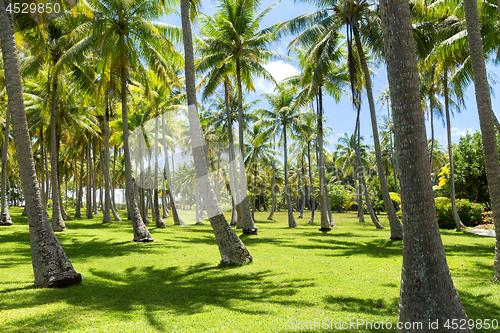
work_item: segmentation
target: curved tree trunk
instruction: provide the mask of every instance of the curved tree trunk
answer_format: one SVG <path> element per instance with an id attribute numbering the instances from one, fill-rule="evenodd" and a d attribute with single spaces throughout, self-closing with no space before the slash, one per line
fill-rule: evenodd
<path id="1" fill-rule="evenodd" d="M 287 142 L 287 127 L 285 123 L 283 126 L 284 149 L 284 161 L 285 183 L 285 195 L 287 208 L 288 218 L 288 224 L 290 228 L 294 228 L 298 226 L 297 225 L 293 215 L 293 212 L 291 202 L 290 187 L 288 175 L 288 159 L 287 161 L 288 156 L 287 151 L 288 151 Z"/>
<path id="2" fill-rule="evenodd" d="M 57 104 L 57 90 L 58 86 L 56 73 L 54 76 L 52 79 L 51 106 L 50 127 L 51 125 L 51 144 L 50 155 L 51 171 L 52 193 L 52 227 L 55 232 L 61 232 L 66 230 L 65 224 L 61 212 L 60 197 L 61 199 L 58 178 L 58 162 L 56 130 Z"/>
<path id="3" fill-rule="evenodd" d="M 448 148 L 448 152 L 450 167 L 450 197 L 452 213 L 453 218 L 456 225 L 457 232 L 464 228 L 465 230 L 465 226 L 461 221 L 457 211 L 456 201 L 455 194 L 455 182 L 454 171 L 453 152 L 451 136 L 451 124 L 449 106 L 448 83 L 447 71 L 445 71 L 443 82 L 445 99 L 445 110 L 446 122 L 447 134 Z"/>
<path id="4" fill-rule="evenodd" d="M 34 286 L 45 287 L 64 287 L 69 285 L 81 283 L 81 275 L 76 273 L 60 244 L 49 223 L 48 216 L 41 199 L 31 147 L 31 143 L 24 105 L 21 80 L 19 69 L 12 18 L 6 10 L 6 3 L 10 5 L 10 1 L 0 0 L 0 37 L 5 71 L 5 75 L 13 128 L 14 139 L 18 158 L 19 170 L 23 192 L 26 202 L 30 236 L 32 262 L 35 279 Z"/>
<path id="5" fill-rule="evenodd" d="M 219 249 L 223 263 L 228 264 L 238 264 L 252 261 L 252 257 L 243 243 L 238 237 L 232 228 L 228 224 L 218 203 L 208 178 L 208 172 L 205 161 L 202 132 L 197 109 L 195 78 L 194 55 L 189 10 L 190 5 L 188 0 L 181 0 L 181 11 L 183 40 L 185 52 L 186 89 L 188 102 L 188 111 L 192 148 L 193 146 L 193 156 L 198 183 L 202 190 L 202 195 L 204 196 L 211 226 L 212 226 Z"/>
<path id="6" fill-rule="evenodd" d="M 127 108 L 127 78 L 126 69 L 125 46 L 124 36 L 120 36 L 121 52 L 120 58 L 121 64 L 121 91 L 122 113 L 123 139 L 124 157 L 126 184 L 128 198 L 127 202 L 127 206 L 129 206 L 132 222 L 135 242 L 151 242 L 153 240 L 140 215 L 134 194 L 134 183 L 131 172 L 131 166 L 129 144 L 129 136 Z"/>
<path id="7" fill-rule="evenodd" d="M 241 71 L 239 59 L 236 59 L 236 70 L 238 89 L 238 115 L 239 137 L 239 144 L 241 157 L 240 170 L 240 177 L 239 181 L 240 185 L 240 194 L 242 197 L 242 201 L 236 205 L 241 207 L 238 213 L 238 218 L 241 216 L 243 234 L 256 234 L 258 227 L 254 223 L 253 219 L 250 213 L 249 201 L 247 192 L 246 175 L 244 161 L 245 152 L 244 147 L 244 126 L 243 113 L 242 98 L 243 94 L 241 76 Z"/>
<path id="8" fill-rule="evenodd" d="M 448 332 L 442 325 L 450 318 L 467 321 L 466 313 L 454 286 L 446 259 L 437 222 L 434 195 L 430 178 L 430 168 L 426 137 L 419 90 L 418 73 L 409 4 L 407 0 L 381 0 L 380 4 L 388 78 L 390 88 L 394 121 L 396 149 L 398 159 L 404 227 L 402 277 L 398 313 L 398 322 L 407 323 L 424 323 L 424 330 L 404 329 L 400 332 L 431 332 L 425 324 L 439 319 L 439 328 L 433 331 Z M 470 329 L 465 329 L 460 332 L 470 332 Z"/>
<path id="9" fill-rule="evenodd" d="M 479 115 L 483 149 L 487 179 L 495 226 L 496 237 L 494 267 L 494 279 L 499 281 L 500 277 L 500 176 L 500 166 L 495 134 L 492 107 L 489 86 L 488 82 L 480 31 L 480 25 L 477 2 L 476 0 L 463 0 L 468 36 L 469 46 L 476 96 L 476 102 Z"/>
<path id="10" fill-rule="evenodd" d="M 9 139 L 10 125 L 10 110 L 9 106 L 7 106 L 5 122 L 4 141 L 4 145 L 2 153 L 1 178 L 1 215 L 0 226 L 8 226 L 13 224 L 8 210 L 7 199 L 6 194 L 7 170 L 8 146 Z M 43 175 L 43 157 L 42 160 L 42 170 L 41 174 Z"/>
<path id="11" fill-rule="evenodd" d="M 321 222 L 321 227 L 318 229 L 323 232 L 327 232 L 331 230 L 330 223 L 327 210 L 326 191 L 324 161 L 323 136 L 323 117 L 322 94 L 322 90 L 320 86 L 318 93 L 319 103 L 318 109 L 317 128 L 318 152 L 318 158 L 317 162 L 319 174 L 320 196 Z"/>
<path id="12" fill-rule="evenodd" d="M 389 221 L 391 234 L 390 239 L 393 240 L 403 240 L 403 228 L 390 197 L 388 186 L 383 167 L 381 151 L 377 123 L 376 113 L 372 90 L 371 80 L 369 71 L 358 30 L 355 26 L 353 30 L 356 44 L 365 79 L 365 84 L 369 105 L 375 151 L 378 176 L 380 183 L 384 206 Z"/>

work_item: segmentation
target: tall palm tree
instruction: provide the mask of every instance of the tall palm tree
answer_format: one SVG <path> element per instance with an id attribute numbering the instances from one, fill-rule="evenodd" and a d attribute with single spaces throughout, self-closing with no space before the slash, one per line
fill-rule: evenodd
<path id="1" fill-rule="evenodd" d="M 467 316 L 453 283 L 445 255 L 437 221 L 432 185 L 430 179 L 430 168 L 418 81 L 418 72 L 409 3 L 404 0 L 381 0 L 380 4 L 388 78 L 390 89 L 394 122 L 396 149 L 398 153 L 399 175 L 405 237 L 403 241 L 403 263 L 398 316 L 398 322 L 427 322 L 438 319 L 441 325 L 451 318 L 467 321 Z M 469 328 L 462 332 L 470 332 Z M 413 332 L 411 329 L 404 332 Z M 441 326 L 440 330 L 446 330 Z"/>
<path id="2" fill-rule="evenodd" d="M 253 259 L 245 246 L 227 222 L 220 208 L 208 178 L 208 171 L 206 165 L 206 158 L 203 146 L 204 145 L 197 107 L 195 80 L 194 51 L 193 50 L 192 35 L 190 17 L 190 0 L 181 0 L 181 12 L 183 40 L 185 53 L 185 67 L 187 102 L 188 102 L 188 113 L 193 154 L 198 182 L 209 216 L 210 223 L 213 229 L 222 259 L 222 262 L 226 264 L 239 264 L 252 261 Z"/>
<path id="3" fill-rule="evenodd" d="M 4 138 L 4 144 L 2 149 L 1 184 L 1 214 L 0 225 L 4 226 L 8 226 L 13 224 L 12 220 L 9 213 L 8 208 L 6 195 L 7 181 L 7 161 L 9 140 L 10 126 L 10 109 L 8 106 L 6 109 L 5 123 Z"/>
<path id="4" fill-rule="evenodd" d="M 495 227 L 496 240 L 494 266 L 494 280 L 500 280 L 500 179 L 498 176 L 500 173 L 500 165 L 493 119 L 493 114 L 484 56 L 480 29 L 480 25 L 477 0 L 464 0 L 463 2 L 466 20 L 469 47 L 476 97 L 476 101 L 479 117 L 484 157 L 492 210 L 494 215 Z"/>
<path id="5" fill-rule="evenodd" d="M 291 202 L 290 187 L 288 176 L 289 171 L 288 162 L 288 134 L 297 129 L 302 115 L 303 115 L 295 103 L 297 94 L 296 90 L 293 86 L 291 87 L 281 84 L 276 89 L 276 93 L 272 94 L 264 94 L 263 97 L 268 102 L 271 107 L 271 110 L 260 109 L 259 111 L 265 119 L 265 123 L 276 126 L 274 130 L 276 133 L 280 133 L 283 140 L 285 183 L 285 193 L 288 216 L 288 223 L 291 228 L 296 227 L 297 225 L 293 215 L 293 211 Z"/>
<path id="6" fill-rule="evenodd" d="M 36 174 L 28 126 L 22 92 L 21 76 L 20 74 L 15 39 L 14 25 L 12 15 L 6 11 L 6 6 L 10 1 L 0 1 L 0 37 L 5 73 L 7 89 L 11 111 L 14 139 L 19 160 L 20 175 L 25 199 L 29 225 L 32 261 L 35 278 L 35 286 L 48 287 L 63 287 L 69 285 L 81 283 L 81 275 L 75 271 L 61 246 L 50 225 L 47 213 L 43 206 Z"/>
<path id="7" fill-rule="evenodd" d="M 275 5 L 269 7 L 257 15 L 258 1 L 253 0 L 221 0 L 218 6 L 219 10 L 215 13 L 213 18 L 205 16 L 202 22 L 202 31 L 205 31 L 206 36 L 203 41 L 206 45 L 206 54 L 202 70 L 212 67 L 221 68 L 228 68 L 222 72 L 232 69 L 238 89 L 238 109 L 239 143 L 240 152 L 244 155 L 243 84 L 253 91 L 252 76 L 257 75 L 276 83 L 273 76 L 261 65 L 270 59 L 283 57 L 278 53 L 267 49 L 271 43 L 277 41 L 274 32 L 274 27 L 267 28 L 260 30 L 260 24 L 264 18 Z M 255 233 L 257 229 L 250 214 L 248 196 L 245 189 L 242 193 L 242 201 L 237 205 L 238 213 L 238 218 L 243 220 L 243 233 Z M 240 165 L 240 179 L 243 183 L 242 188 L 246 189 L 246 178 L 244 165 Z"/>
<path id="8" fill-rule="evenodd" d="M 175 61 L 178 57 L 172 42 L 180 40 L 180 31 L 177 27 L 152 21 L 165 13 L 162 1 L 158 0 L 153 1 L 145 0 L 128 1 L 120 0 L 105 2 L 90 0 L 88 4 L 93 12 L 93 19 L 86 21 L 73 30 L 72 37 L 80 41 L 66 53 L 66 57 L 70 55 L 75 57 L 84 49 L 93 47 L 98 55 L 104 59 L 112 58 L 118 63 L 116 75 L 120 77 L 120 85 L 122 117 L 125 172 L 127 193 L 127 203 L 130 209 L 134 231 L 134 241 L 141 242 L 149 242 L 153 240 L 141 217 L 134 193 L 134 187 L 130 157 L 127 100 L 128 82 L 131 77 L 130 73 L 135 71 L 137 75 L 146 76 L 145 63 L 156 70 L 160 79 L 169 77 L 174 70 L 167 59 Z M 65 17 L 67 21 L 71 20 L 71 14 Z"/>

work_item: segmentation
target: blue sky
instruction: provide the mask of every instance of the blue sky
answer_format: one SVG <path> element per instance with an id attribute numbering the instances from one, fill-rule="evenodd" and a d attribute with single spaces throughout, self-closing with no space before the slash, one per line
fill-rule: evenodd
<path id="1" fill-rule="evenodd" d="M 338 104 L 328 97 L 324 99 L 326 126 L 332 130 L 333 134 L 326 138 L 332 144 L 325 146 L 332 152 L 338 139 L 344 133 L 353 133 L 356 115 L 351 105 L 350 99 L 346 94 Z M 466 90 L 466 109 L 454 116 L 451 121 L 453 143 L 458 141 L 460 136 L 466 135 L 467 131 L 472 132 L 479 128 L 479 122 L 475 100 L 473 84 Z M 283 0 L 278 3 L 268 0 L 262 0 L 260 11 L 273 4 L 277 4 L 265 18 L 262 24 L 262 28 L 269 26 L 278 22 L 282 22 L 316 9 L 303 3 L 295 3 L 290 0 Z M 296 60 L 289 63 L 285 61 L 272 61 L 265 66 L 277 80 L 281 80 L 291 75 L 299 74 L 300 68 Z M 366 143 L 373 143 L 371 132 L 371 122 L 368 109 L 368 104 L 365 97 L 362 104 L 361 119 L 361 133 L 365 138 Z M 388 86 L 385 65 L 381 64 L 379 68 L 375 69 L 376 75 L 372 78 L 375 97 L 379 94 L 378 90 L 383 90 Z M 446 131 L 442 120 L 436 118 L 435 125 L 435 137 L 443 147 L 446 147 Z M 250 94 L 249 99 L 258 99 L 261 92 L 272 92 L 272 84 L 261 79 L 257 79 L 255 85 L 257 90 L 256 94 Z M 216 2 L 204 0 L 202 12 L 210 16 L 215 10 Z M 278 45 L 274 45 L 272 49 L 287 54 L 287 44 L 293 38 L 285 38 Z M 487 69 L 493 74 L 493 78 L 497 79 L 500 75 L 500 69 L 490 64 Z M 169 17 L 163 21 L 180 26 L 180 17 Z M 498 114 L 498 102 L 493 94 L 492 101 L 494 113 Z M 430 123 L 426 120 L 427 135 L 430 139 Z M 378 114 L 386 114 L 385 106 Z M 498 85 L 493 84 L 493 91 L 498 90 Z M 266 108 L 265 102 L 258 107 Z M 377 111 L 381 107 L 377 105 Z"/>

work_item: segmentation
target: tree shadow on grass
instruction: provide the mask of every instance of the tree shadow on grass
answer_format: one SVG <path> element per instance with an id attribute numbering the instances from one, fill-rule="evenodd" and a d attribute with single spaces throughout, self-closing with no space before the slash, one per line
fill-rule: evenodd
<path id="1" fill-rule="evenodd" d="M 144 309 L 144 315 L 151 325 L 159 331 L 168 331 L 168 316 L 157 316 L 158 312 L 166 311 L 178 315 L 191 315 L 211 311 L 210 307 L 219 307 L 251 315 L 265 315 L 270 313 L 269 307 L 258 306 L 264 303 L 282 303 L 295 308 L 312 307 L 317 305 L 306 301 L 296 301 L 290 298 L 304 288 L 310 287 L 311 283 L 305 280 L 284 280 L 277 283 L 268 279 L 277 275 L 268 270 L 256 272 L 245 272 L 240 269 L 227 270 L 204 264 L 199 264 L 185 269 L 174 267 L 159 269 L 152 266 L 139 268 L 129 267 L 120 272 L 108 272 L 101 270 L 90 270 L 92 275 L 86 276 L 81 285 L 59 290 L 38 289 L 30 293 L 29 297 L 24 293 L 6 293 L 5 297 L 9 299 L 8 303 L 0 304 L 0 310 L 20 309 L 41 306 L 62 301 L 83 312 L 95 312 L 116 313 L 120 316 L 129 316 L 128 320 L 135 320 L 130 316 L 137 315 L 137 307 Z M 23 322 L 10 321 L 6 324 L 14 326 Z M 248 303 L 255 304 L 255 306 L 241 306 Z M 18 329 L 14 332 L 21 332 L 26 330 Z"/>

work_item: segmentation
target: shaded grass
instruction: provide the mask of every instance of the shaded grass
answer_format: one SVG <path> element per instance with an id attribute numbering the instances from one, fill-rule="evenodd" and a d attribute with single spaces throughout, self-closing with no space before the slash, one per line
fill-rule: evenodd
<path id="1" fill-rule="evenodd" d="M 358 223 L 354 213 L 334 214 L 339 227 L 326 234 L 318 231 L 319 215 L 313 225 L 307 225 L 308 218 L 297 219 L 298 228 L 288 229 L 285 212 L 276 212 L 274 221 L 266 221 L 267 212 L 257 212 L 255 217 L 260 233 L 256 236 L 239 235 L 255 259 L 251 265 L 227 268 L 219 267 L 220 257 L 213 233 L 208 222 L 203 225 L 174 226 L 172 219 L 166 219 L 167 229 L 156 229 L 153 223 L 148 226 L 156 242 L 143 244 L 133 243 L 131 223 L 124 218 L 123 223 L 101 224 L 101 214 L 90 220 L 82 218 L 66 222 L 68 231 L 56 234 L 75 268 L 83 277 L 82 285 L 63 289 L 32 289 L 33 280 L 26 218 L 20 216 L 22 210 L 14 207 L 10 213 L 16 225 L 0 228 L 0 324 L 1 332 L 296 332 L 317 332 L 317 329 L 294 330 L 291 320 L 302 323 L 323 321 L 342 322 L 353 320 L 396 322 L 400 280 L 402 243 L 389 241 L 390 230 L 377 230 L 369 223 Z M 441 231 L 451 272 L 469 317 L 473 319 L 495 319 L 500 310 L 499 286 L 490 282 L 493 272 L 494 239 L 452 231 Z M 371 330 L 357 329 L 344 332 L 367 332 Z M 194 214 L 191 210 L 181 214 Z M 382 224 L 389 226 L 383 217 Z"/>

